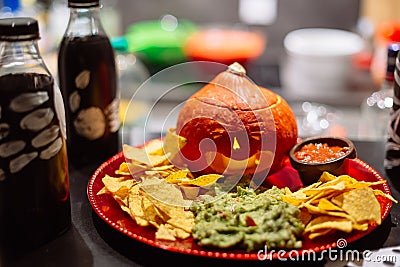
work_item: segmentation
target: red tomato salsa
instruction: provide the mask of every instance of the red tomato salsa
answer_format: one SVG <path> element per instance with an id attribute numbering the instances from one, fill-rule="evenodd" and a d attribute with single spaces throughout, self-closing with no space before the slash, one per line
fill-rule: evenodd
<path id="1" fill-rule="evenodd" d="M 303 146 L 299 151 L 295 152 L 295 157 L 299 160 L 303 162 L 314 163 L 323 163 L 331 161 L 339 158 L 345 155 L 350 149 L 349 147 L 331 146 L 325 143 L 311 143 Z"/>

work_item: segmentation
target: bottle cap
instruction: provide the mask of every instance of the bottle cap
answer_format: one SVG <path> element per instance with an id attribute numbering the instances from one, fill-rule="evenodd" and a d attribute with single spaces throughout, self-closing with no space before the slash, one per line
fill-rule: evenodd
<path id="1" fill-rule="evenodd" d="M 400 49 L 400 44 L 398 43 L 391 43 L 390 45 L 389 43 L 388 50 L 388 57 L 391 58 L 396 58 Z"/>
<path id="2" fill-rule="evenodd" d="M 100 0 L 68 0 L 68 7 L 79 8 L 85 8 L 96 7 L 100 6 Z"/>
<path id="3" fill-rule="evenodd" d="M 39 29 L 37 20 L 27 17 L 16 17 L 10 18 L 0 19 L 0 40 L 13 41 L 24 41 L 38 39 L 40 38 L 39 33 Z"/>

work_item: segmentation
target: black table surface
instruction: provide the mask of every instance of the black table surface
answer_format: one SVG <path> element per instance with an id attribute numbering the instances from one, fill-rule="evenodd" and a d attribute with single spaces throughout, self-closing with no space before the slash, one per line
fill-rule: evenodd
<path id="1" fill-rule="evenodd" d="M 63 235 L 41 247 L 21 257 L 12 264 L 6 266 L 96 266 L 157 266 L 162 264 L 169 266 L 175 264 L 193 266 L 220 266 L 227 263 L 231 266 L 255 265 L 264 266 L 304 266 L 306 262 L 266 262 L 256 261 L 248 262 L 205 258 L 205 257 L 186 255 L 168 251 L 150 246 L 129 238 L 113 229 L 95 214 L 88 200 L 86 191 L 88 180 L 98 166 L 94 165 L 78 170 L 70 169 L 70 176 L 72 215 L 72 224 L 70 229 Z M 394 204 L 388 217 L 383 223 L 368 235 L 350 244 L 346 249 L 369 250 L 379 249 L 383 247 L 396 246 L 400 245 L 400 204 Z M 386 178 L 383 168 L 384 142 L 354 141 L 360 159 L 366 162 Z M 400 194 L 389 182 L 393 196 L 400 201 Z M 324 260 L 319 262 L 307 262 L 307 265 L 324 266 L 327 262 Z"/>

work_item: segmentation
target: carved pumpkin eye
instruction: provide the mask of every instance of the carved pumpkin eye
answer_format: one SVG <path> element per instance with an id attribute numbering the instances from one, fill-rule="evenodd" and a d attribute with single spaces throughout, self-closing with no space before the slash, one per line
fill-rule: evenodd
<path id="1" fill-rule="evenodd" d="M 240 146 L 238 142 L 236 137 L 234 137 L 233 148 L 232 146 L 233 150 L 236 150 L 240 149 Z"/>

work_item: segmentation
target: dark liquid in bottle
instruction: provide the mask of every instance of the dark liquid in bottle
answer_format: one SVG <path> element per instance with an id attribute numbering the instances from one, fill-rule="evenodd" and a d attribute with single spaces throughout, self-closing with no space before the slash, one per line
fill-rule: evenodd
<path id="1" fill-rule="evenodd" d="M 70 227 L 70 207 L 68 173 L 68 163 L 66 149 L 66 144 L 60 122 L 62 114 L 56 110 L 54 87 L 54 81 L 52 77 L 45 75 L 33 73 L 25 74 L 11 74 L 0 77 L 0 198 L 0 246 L 3 257 L 12 257 L 43 244 L 65 232 Z M 58 105 L 63 104 L 60 96 L 59 101 Z"/>
<path id="2" fill-rule="evenodd" d="M 114 54 L 110 43 L 107 37 L 103 36 L 90 36 L 86 37 L 75 37 L 71 38 L 65 37 L 62 41 L 59 53 L 58 62 L 60 85 L 64 100 L 66 109 L 68 140 L 67 138 L 69 159 L 71 163 L 77 167 L 93 163 L 99 163 L 107 159 L 117 153 L 119 149 L 118 129 L 119 125 L 118 114 L 117 83 Z"/>
<path id="3" fill-rule="evenodd" d="M 398 149 L 400 146 L 399 142 L 398 142 L 400 134 L 400 127 L 399 120 L 400 122 L 400 117 L 391 115 L 391 120 L 388 127 L 389 131 L 388 137 L 386 145 L 386 151 L 384 164 L 385 170 L 387 176 L 391 181 L 393 186 L 398 190 L 400 190 L 400 150 Z M 392 114 L 400 108 L 396 103 L 400 97 L 400 89 L 399 85 L 395 84 L 395 92 L 394 99 L 395 97 L 395 102 L 393 106 Z"/>

